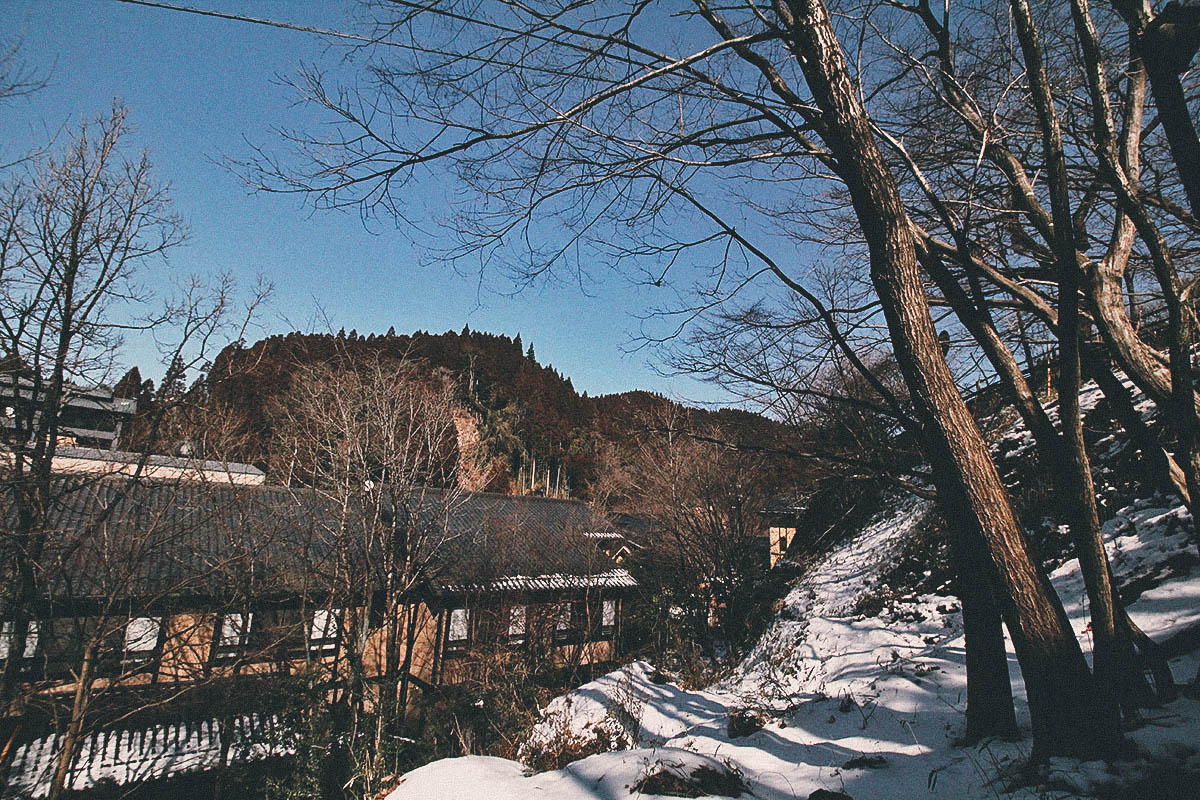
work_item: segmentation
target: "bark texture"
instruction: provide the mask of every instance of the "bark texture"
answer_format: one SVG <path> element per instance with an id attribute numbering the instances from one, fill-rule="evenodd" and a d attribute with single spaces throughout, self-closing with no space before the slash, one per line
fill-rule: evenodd
<path id="1" fill-rule="evenodd" d="M 984 440 L 959 393 L 940 349 L 920 275 L 914 238 L 895 181 L 883 161 L 826 8 L 817 0 L 793 0 L 775 6 L 788 26 L 789 42 L 800 63 L 826 129 L 826 144 L 834 155 L 869 248 L 871 276 L 887 320 L 893 347 L 920 418 L 931 461 L 948 476 L 946 487 L 985 543 L 1003 588 L 1001 607 L 1015 645 L 1027 687 L 1033 725 L 1035 757 L 1063 754 L 1094 757 L 1113 753 L 1121 741 L 1120 731 L 1095 694 L 1095 685 L 1060 602 L 1030 556 L 1025 537 Z"/>

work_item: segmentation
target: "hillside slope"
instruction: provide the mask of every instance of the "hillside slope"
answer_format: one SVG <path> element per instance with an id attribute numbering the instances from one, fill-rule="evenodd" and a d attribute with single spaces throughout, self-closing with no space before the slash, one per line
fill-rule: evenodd
<path id="1" fill-rule="evenodd" d="M 352 363 L 381 358 L 404 359 L 418 363 L 429 376 L 444 375 L 454 382 L 465 415 L 476 428 L 469 434 L 497 464 L 492 485 L 471 487 L 514 493 L 530 486 L 530 474 L 535 471 L 539 487 L 547 480 L 574 496 L 584 496 L 597 475 L 605 447 L 629 448 L 647 431 L 649 419 L 671 413 L 702 426 L 719 426 L 728 440 L 759 447 L 778 444 L 789 436 L 786 427 L 763 416 L 735 409 L 712 410 L 687 407 L 645 390 L 593 397 L 576 391 L 569 377 L 538 361 L 532 347 L 525 348 L 519 335 L 514 338 L 464 328 L 461 332 L 361 335 L 353 331 L 336 335 L 292 333 L 270 337 L 250 345 L 230 344 L 214 361 L 200 389 L 201 400 L 241 429 L 237 453 L 225 455 L 268 469 L 272 467 L 270 408 L 286 391 L 293 376 L 303 366 L 348 361 Z"/>
<path id="2" fill-rule="evenodd" d="M 856 800 L 925 797 L 1193 797 L 1200 774 L 1200 703 L 1186 695 L 1160 708 L 1145 710 L 1128 734 L 1133 746 L 1128 761 L 1112 765 L 1056 759 L 1036 773 L 1024 769 L 1029 742 L 987 741 L 973 748 L 955 745 L 964 725 L 965 673 L 961 614 L 956 600 L 937 589 L 923 593 L 882 593 L 879 586 L 929 509 L 927 502 L 893 496 L 860 534 L 820 559 L 788 594 L 779 615 L 753 652 L 729 678 L 704 691 L 686 691 L 641 662 L 604 677 L 552 702 L 530 740 L 529 753 L 578 749 L 588 740 L 630 747 L 592 755 L 560 769 L 530 775 L 516 762 L 472 757 L 436 762 L 404 776 L 390 800 L 549 798 L 610 798 L 672 796 L 808 797 L 819 790 L 842 792 Z M 1135 598 L 1130 613 L 1149 635 L 1173 650 L 1172 670 L 1178 683 L 1192 682 L 1200 660 L 1195 634 L 1200 628 L 1200 579 L 1186 509 L 1158 495 L 1137 499 L 1113 514 L 1103 528 L 1117 581 Z M 1050 575 L 1086 651 L 1090 650 L 1083 584 L 1075 559 L 1059 565 Z M 1020 673 L 1009 649 L 1020 723 L 1029 730 Z M 1024 438 L 1019 426 L 1000 437 L 1007 449 Z M 1098 397 L 1093 393 L 1083 399 L 1093 408 Z"/>

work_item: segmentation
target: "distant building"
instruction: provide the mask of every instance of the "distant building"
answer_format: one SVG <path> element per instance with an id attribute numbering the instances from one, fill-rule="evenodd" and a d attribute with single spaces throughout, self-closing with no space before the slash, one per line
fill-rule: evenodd
<path id="1" fill-rule="evenodd" d="M 623 563 L 637 546 L 623 533 L 617 530 L 603 530 L 599 531 L 590 531 L 582 534 L 585 538 L 590 540 L 617 564 Z"/>
<path id="2" fill-rule="evenodd" d="M 808 513 L 809 498 L 786 496 L 776 496 L 766 503 L 762 512 L 767 522 L 768 567 L 773 569 L 782 562 L 791 561 L 795 550 L 803 546 L 803 542 L 798 543 L 797 536 L 803 517 Z"/>
<path id="3" fill-rule="evenodd" d="M 65 388 L 59 419 L 59 440 L 63 445 L 112 450 L 118 447 L 123 428 L 136 411 L 136 400 L 114 397 L 112 389 L 105 387 L 86 388 L 68 384 Z M 33 381 L 26 375 L 11 369 L 0 373 L 0 406 L 3 410 L 0 423 L 10 443 L 37 426 L 40 420 L 41 401 Z"/>

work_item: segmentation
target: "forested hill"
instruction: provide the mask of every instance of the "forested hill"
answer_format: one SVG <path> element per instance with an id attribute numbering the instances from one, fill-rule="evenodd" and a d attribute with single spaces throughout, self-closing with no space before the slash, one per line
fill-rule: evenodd
<path id="1" fill-rule="evenodd" d="M 478 430 L 479 444 L 499 467 L 487 488 L 499 491 L 521 491 L 536 466 L 537 480 L 543 487 L 547 479 L 576 496 L 585 495 L 605 458 L 619 458 L 653 427 L 680 424 L 715 432 L 735 442 L 761 446 L 778 445 L 784 427 L 759 415 L 732 409 L 712 411 L 684 407 L 658 395 L 642 391 L 592 397 L 577 392 L 569 378 L 538 362 L 533 346 L 507 336 L 464 329 L 460 332 L 366 335 L 342 332 L 336 335 L 292 333 L 270 337 L 249 346 L 230 345 L 216 357 L 205 384 L 201 402 L 232 417 L 245 433 L 235 457 L 271 469 L 269 403 L 288 387 L 292 373 L 301 365 L 326 363 L 338 359 L 389 357 L 417 362 L 432 375 L 446 374 L 455 382 L 461 403 Z"/>

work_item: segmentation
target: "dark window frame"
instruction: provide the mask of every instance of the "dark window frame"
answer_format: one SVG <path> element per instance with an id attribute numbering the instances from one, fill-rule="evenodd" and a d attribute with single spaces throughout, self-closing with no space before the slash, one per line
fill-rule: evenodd
<path id="1" fill-rule="evenodd" d="M 165 615 L 147 615 L 130 616 L 121 630 L 121 649 L 120 668 L 122 673 L 151 671 L 156 670 L 160 662 L 164 648 L 169 617 Z M 137 620 L 153 620 L 157 626 L 154 645 L 149 649 L 134 651 L 130 651 L 129 630 L 131 625 Z"/>
<path id="2" fill-rule="evenodd" d="M 515 603 L 508 607 L 508 623 L 506 629 L 506 633 L 507 641 L 511 644 L 525 644 L 529 639 L 529 632 L 531 627 L 530 612 L 529 604 L 523 604 Z M 521 631 L 514 634 L 513 629 L 515 620 L 514 616 L 518 609 L 520 609 L 521 621 Z"/>
<path id="3" fill-rule="evenodd" d="M 232 612 L 217 615 L 213 630 L 212 647 L 212 661 L 216 663 L 227 663 L 246 658 L 250 641 L 250 637 L 254 627 L 254 611 Z M 225 624 L 226 620 L 233 617 L 240 617 L 240 630 L 236 631 L 234 636 L 236 640 L 232 644 L 225 641 Z"/>
<path id="4" fill-rule="evenodd" d="M 337 654 L 340 650 L 344 624 L 343 619 L 345 610 L 336 608 L 320 608 L 314 610 L 305 617 L 305 635 L 307 651 L 311 656 L 324 657 Z M 312 636 L 317 629 L 318 615 L 325 615 L 324 625 L 321 631 L 323 635 L 319 637 Z"/>
<path id="5" fill-rule="evenodd" d="M 472 637 L 472 615 L 466 605 L 447 608 L 445 620 L 444 641 L 444 648 L 446 652 L 463 652 L 471 647 Z M 463 638 L 454 636 L 454 616 L 456 612 L 462 612 L 465 631 Z"/>
<path id="6" fill-rule="evenodd" d="M 620 617 L 620 606 L 619 599 L 615 597 L 602 597 L 600 603 L 598 628 L 601 633 L 609 635 L 615 633 Z M 613 618 L 611 623 L 606 623 L 604 618 L 606 609 L 611 606 L 613 613 Z"/>
<path id="7" fill-rule="evenodd" d="M 19 670 L 25 670 L 32 666 L 42 652 L 45 629 L 45 620 L 30 619 L 27 624 L 24 652 L 17 657 Z M 7 639 L 5 653 L 0 659 L 0 665 L 8 660 L 15 636 L 13 629 L 13 620 L 5 620 L 0 623 L 0 637 Z M 32 649 L 30 645 L 31 637 L 33 641 Z"/>
<path id="8" fill-rule="evenodd" d="M 566 643 L 575 638 L 579 631 L 575 618 L 575 603 L 571 600 L 560 600 L 552 602 L 553 614 L 553 625 L 552 629 L 553 639 L 556 644 Z"/>

